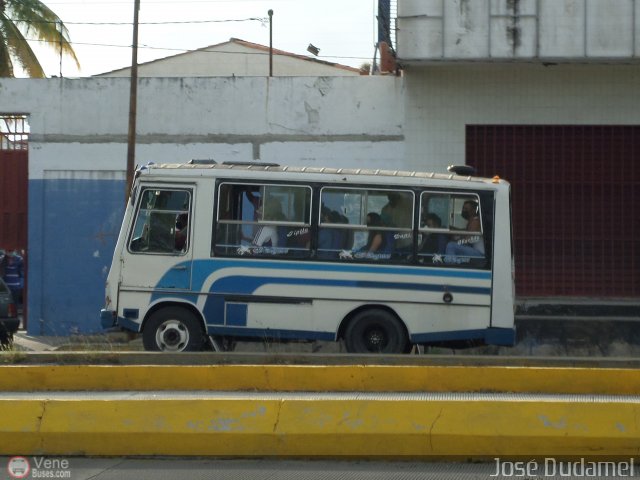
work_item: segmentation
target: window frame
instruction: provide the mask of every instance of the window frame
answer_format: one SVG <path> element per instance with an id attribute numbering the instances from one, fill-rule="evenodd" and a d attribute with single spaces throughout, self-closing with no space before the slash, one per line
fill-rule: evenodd
<path id="1" fill-rule="evenodd" d="M 236 258 L 244 257 L 241 254 L 221 253 L 216 251 L 218 244 L 218 236 L 220 229 L 220 225 L 234 225 L 258 227 L 272 226 L 277 227 L 288 227 L 302 229 L 307 228 L 311 239 L 313 235 L 314 187 L 313 182 L 291 182 L 287 181 L 281 182 L 269 180 L 265 181 L 254 179 L 248 180 L 236 178 L 218 178 L 215 183 L 212 227 L 211 248 L 210 253 L 211 257 Z M 269 220 L 259 221 L 229 220 L 220 218 L 221 199 L 222 191 L 225 185 L 237 186 L 241 187 L 245 186 L 271 187 L 284 188 L 288 187 L 307 190 L 309 203 L 307 212 L 308 216 L 308 222 L 292 221 L 279 221 Z M 313 245 L 310 240 L 308 249 L 296 249 L 292 247 L 275 247 L 279 249 L 291 250 L 304 253 L 304 257 L 296 257 L 288 256 L 285 252 L 281 255 L 252 255 L 251 258 L 260 259 L 283 259 L 307 260 L 313 257 Z M 253 247 L 258 248 L 273 248 L 271 247 Z M 236 247 L 241 248 L 242 244 Z"/>
<path id="2" fill-rule="evenodd" d="M 488 212 L 482 207 L 487 201 L 491 201 L 495 208 L 495 195 L 493 191 L 487 190 L 459 190 L 431 188 L 422 188 L 420 192 L 417 235 L 416 261 L 415 265 L 428 267 L 473 269 L 478 270 L 493 270 L 493 238 L 495 234 L 494 215 L 493 211 Z M 480 231 L 470 231 L 451 229 L 451 221 L 448 227 L 440 228 L 432 228 L 421 225 L 424 209 L 423 199 L 425 195 L 465 197 L 476 202 L 478 206 L 478 216 L 480 220 Z M 433 234 L 441 234 L 449 236 L 481 236 L 485 249 L 483 260 L 486 263 L 482 266 L 476 266 L 471 263 L 446 263 L 428 264 L 419 260 L 422 258 L 437 255 L 436 253 L 421 254 L 419 234 Z M 447 213 L 458 214 L 455 210 L 451 210 Z M 488 200 L 489 195 L 492 199 Z M 491 226 L 488 232 L 489 224 Z"/>
<path id="3" fill-rule="evenodd" d="M 194 189 L 193 185 L 185 186 L 181 186 L 173 184 L 169 185 L 151 184 L 142 184 L 136 190 L 136 207 L 133 214 L 128 234 L 126 247 L 128 254 L 136 255 L 171 256 L 186 256 L 192 247 L 193 217 Z M 175 250 L 172 252 L 156 252 L 132 250 L 131 245 L 136 228 L 140 213 L 144 195 L 147 190 L 186 192 L 188 196 L 188 208 L 186 211 L 189 217 L 187 237 L 185 243 L 186 247 L 181 250 Z M 183 210 L 157 210 L 163 212 L 176 213 L 176 216 L 186 212 Z"/>
<path id="4" fill-rule="evenodd" d="M 386 192 L 393 192 L 410 193 L 412 198 L 411 205 L 411 227 L 382 227 L 376 228 L 376 230 L 395 231 L 403 230 L 404 231 L 413 231 L 415 218 L 415 206 L 416 192 L 408 186 L 403 189 L 380 188 L 375 186 L 350 187 L 336 186 L 335 187 L 331 184 L 324 184 L 319 187 L 319 202 L 322 206 L 322 194 L 324 189 L 343 190 L 358 190 Z M 365 224 L 324 223 L 322 221 L 322 212 L 319 208 L 317 219 L 318 227 L 329 226 L 339 228 L 358 229 L 367 230 L 370 228 Z M 364 219 L 368 213 L 376 213 L 374 212 L 364 212 Z M 368 202 L 364 202 L 365 207 Z M 361 209 L 361 219 L 363 213 Z"/>
<path id="5" fill-rule="evenodd" d="M 316 252 L 312 259 L 319 261 L 325 261 L 343 263 L 350 260 L 360 263 L 369 263 L 373 264 L 388 263 L 403 265 L 412 265 L 412 260 L 402 262 L 392 256 L 394 252 L 377 254 L 374 252 L 367 255 L 354 256 L 346 260 L 342 258 L 319 258 L 318 254 L 320 250 L 317 245 L 321 228 L 349 230 L 354 233 L 361 232 L 367 233 L 372 230 L 383 232 L 408 232 L 411 237 L 411 252 L 413 251 L 415 242 L 415 232 L 416 194 L 415 187 L 402 185 L 398 188 L 391 188 L 375 185 L 365 184 L 354 186 L 345 186 L 328 183 L 318 186 L 318 203 L 320 207 L 317 212 L 317 228 L 314 237 L 316 245 Z M 411 211 L 409 216 L 411 225 L 407 227 L 379 226 L 370 227 L 365 224 L 337 223 L 322 223 L 322 216 L 323 194 L 325 190 L 352 192 L 365 192 L 364 199 L 360 208 L 360 221 L 370 213 L 378 213 L 367 209 L 370 191 L 381 192 L 385 194 L 391 193 L 410 194 Z M 352 247 L 349 251 L 353 253 L 358 251 Z M 382 206 L 378 214 L 382 214 Z M 323 249 L 322 251 L 332 251 Z"/>
<path id="6" fill-rule="evenodd" d="M 395 189 L 370 183 L 343 185 L 337 183 L 312 180 L 305 182 L 231 178 L 218 178 L 215 183 L 211 245 L 210 257 L 286 260 L 300 262 L 342 263 L 403 265 L 424 268 L 463 268 L 479 270 L 493 270 L 493 253 L 487 247 L 493 248 L 493 239 L 487 236 L 495 234 L 493 213 L 486 210 L 495 204 L 495 194 L 492 190 L 443 187 L 435 187 L 420 185 L 397 185 Z M 354 192 L 368 191 L 410 193 L 412 197 L 412 228 L 390 227 L 377 227 L 375 230 L 393 232 L 408 232 L 411 236 L 411 246 L 403 257 L 393 256 L 387 259 L 365 258 L 344 258 L 322 257 L 319 253 L 318 245 L 321 228 L 327 228 L 366 232 L 372 228 L 362 224 L 322 223 L 322 195 L 327 190 L 335 191 Z M 309 223 L 286 221 L 268 221 L 262 222 L 220 219 L 222 186 L 226 184 L 241 186 L 263 186 L 307 188 L 310 193 L 309 202 Z M 296 228 L 308 228 L 310 236 L 309 247 L 303 250 L 304 256 L 294 257 L 286 255 L 254 255 L 247 257 L 234 253 L 216 252 L 219 225 L 240 224 L 258 226 L 272 225 Z M 476 235 L 481 234 L 485 243 L 485 255 L 486 265 L 480 267 L 467 264 L 426 264 L 420 261 L 420 234 L 425 232 L 452 235 Z M 422 213 L 422 199 L 428 194 L 444 196 L 467 197 L 477 202 L 481 226 L 481 232 L 467 232 L 463 230 L 435 229 L 420 225 Z M 351 252 L 356 252 L 352 247 Z"/>
<path id="7" fill-rule="evenodd" d="M 485 228 L 484 225 L 480 195 L 478 192 L 474 191 L 471 193 L 464 193 L 453 191 L 439 191 L 429 189 L 431 190 L 422 190 L 420 193 L 418 232 L 425 232 L 444 233 L 460 235 L 468 235 L 470 236 L 478 233 L 483 236 Z M 444 196 L 467 197 L 473 197 L 478 206 L 478 216 L 480 219 L 481 232 L 470 232 L 462 230 L 451 229 L 451 222 L 449 222 L 449 227 L 445 227 L 436 229 L 422 226 L 421 222 L 423 215 L 423 198 L 425 194 Z M 448 214 L 452 214 L 450 210 Z"/>

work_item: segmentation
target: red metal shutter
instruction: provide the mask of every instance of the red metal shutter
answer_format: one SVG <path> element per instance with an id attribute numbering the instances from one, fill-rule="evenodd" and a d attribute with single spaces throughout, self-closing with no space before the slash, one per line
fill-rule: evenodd
<path id="1" fill-rule="evenodd" d="M 4 150 L 0 149 L 0 248 L 7 250 L 27 250 L 27 232 L 28 150 Z"/>
<path id="2" fill-rule="evenodd" d="M 479 175 L 491 177 L 496 174 L 511 182 L 513 190 L 513 216 L 516 265 L 516 289 L 519 296 L 633 297 L 640 295 L 640 221 L 638 217 L 640 202 L 640 126 L 504 126 L 466 126 L 466 161 L 478 170 Z"/>

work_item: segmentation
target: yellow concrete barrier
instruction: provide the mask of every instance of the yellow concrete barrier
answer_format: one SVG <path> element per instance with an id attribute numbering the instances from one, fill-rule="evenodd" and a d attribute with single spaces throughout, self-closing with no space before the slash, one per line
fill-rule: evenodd
<path id="1" fill-rule="evenodd" d="M 361 398 L 353 394 L 336 399 L 316 394 L 314 398 L 294 394 L 275 396 L 194 396 L 190 398 L 164 398 L 96 397 L 81 400 L 53 395 L 17 401 L 4 395 L 0 401 L 3 419 L 0 423 L 0 455 L 102 455 L 257 456 L 362 458 L 530 458 L 534 457 L 593 458 L 638 458 L 640 404 L 634 401 L 612 400 L 589 402 L 568 399 L 524 400 L 506 397 L 501 399 L 433 398 Z"/>
<path id="2" fill-rule="evenodd" d="M 0 367 L 0 391 L 72 391 L 85 390 L 106 391 L 133 390 L 139 391 L 172 390 L 279 391 L 301 391 L 426 392 L 503 392 L 640 395 L 640 370 L 619 368 L 594 368 L 471 366 L 400 366 L 366 365 L 354 366 L 264 365 L 153 366 L 47 365 L 14 365 Z"/>
<path id="3" fill-rule="evenodd" d="M 346 458 L 543 458 L 636 458 L 640 456 L 640 371 L 632 369 L 555 368 L 551 367 L 388 366 L 232 365 L 186 366 L 17 365 L 0 367 L 0 455 L 175 455 L 319 457 Z"/>

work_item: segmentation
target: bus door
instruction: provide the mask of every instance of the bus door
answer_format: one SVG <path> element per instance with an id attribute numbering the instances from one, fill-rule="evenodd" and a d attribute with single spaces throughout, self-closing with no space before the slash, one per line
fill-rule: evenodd
<path id="1" fill-rule="evenodd" d="M 121 289 L 126 290 L 163 290 L 167 289 L 185 291 L 191 289 L 191 280 L 193 251 L 191 238 L 193 232 L 192 221 L 194 189 L 192 186 L 162 184 L 162 186 L 150 185 L 141 185 L 137 193 L 137 207 L 131 223 L 127 244 L 121 255 Z"/>

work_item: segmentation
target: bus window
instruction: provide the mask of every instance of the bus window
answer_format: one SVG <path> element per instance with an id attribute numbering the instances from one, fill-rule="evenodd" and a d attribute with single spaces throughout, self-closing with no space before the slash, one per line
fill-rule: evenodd
<path id="1" fill-rule="evenodd" d="M 423 192 L 421 196 L 420 221 L 420 233 L 418 239 L 418 261 L 423 264 L 451 266 L 461 265 L 468 267 L 483 267 L 487 264 L 486 259 L 482 217 L 480 209 L 480 203 L 478 195 L 470 194 Z"/>
<path id="2" fill-rule="evenodd" d="M 332 188 L 323 188 L 321 192 L 321 206 L 318 235 L 318 257 L 322 259 L 376 261 L 409 261 L 412 248 L 413 193 L 408 191 Z"/>
<path id="3" fill-rule="evenodd" d="M 295 186 L 224 183 L 220 185 L 218 195 L 217 230 L 215 238 L 214 253 L 218 255 L 247 256 L 280 256 L 300 258 L 310 256 L 310 226 L 311 188 L 306 186 Z"/>
<path id="4" fill-rule="evenodd" d="M 184 253 L 188 247 L 188 223 L 190 203 L 190 192 L 185 190 L 166 190 L 154 188 L 147 188 L 142 191 L 141 198 L 129 246 L 129 250 L 133 253 L 146 253 L 179 254 Z"/>

